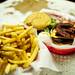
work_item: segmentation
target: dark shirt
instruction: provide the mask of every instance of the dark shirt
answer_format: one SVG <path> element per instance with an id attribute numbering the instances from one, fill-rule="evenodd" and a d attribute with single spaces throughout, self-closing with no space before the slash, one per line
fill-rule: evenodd
<path id="1" fill-rule="evenodd" d="M 70 1 L 75 2 L 75 0 L 67 0 Z"/>
<path id="2" fill-rule="evenodd" d="M 7 0 L 0 0 L 0 4 L 1 3 L 5 1 Z"/>

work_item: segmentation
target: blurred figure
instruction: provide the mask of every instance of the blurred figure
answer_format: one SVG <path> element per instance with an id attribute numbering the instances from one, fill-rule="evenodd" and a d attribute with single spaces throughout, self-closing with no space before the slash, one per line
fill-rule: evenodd
<path id="1" fill-rule="evenodd" d="M 67 0 L 70 1 L 75 2 L 75 0 Z"/>
<path id="2" fill-rule="evenodd" d="M 0 4 L 1 3 L 5 1 L 7 0 L 0 0 Z"/>

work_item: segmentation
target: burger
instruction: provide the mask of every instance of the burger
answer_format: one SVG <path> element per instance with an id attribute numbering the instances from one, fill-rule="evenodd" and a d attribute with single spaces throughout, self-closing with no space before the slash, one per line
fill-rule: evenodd
<path id="1" fill-rule="evenodd" d="M 70 19 L 71 16 L 62 14 L 58 12 L 58 13 L 54 11 L 46 12 L 42 11 L 44 12 L 37 12 L 33 13 L 27 17 L 27 19 L 23 22 L 29 26 L 31 26 L 31 25 L 36 28 L 39 34 L 37 35 L 39 35 L 39 39 L 41 39 L 47 47 L 49 50 L 50 51 L 57 54 L 65 55 L 70 54 L 75 52 L 75 24 L 74 20 L 71 19 L 75 17 L 73 17 Z"/>

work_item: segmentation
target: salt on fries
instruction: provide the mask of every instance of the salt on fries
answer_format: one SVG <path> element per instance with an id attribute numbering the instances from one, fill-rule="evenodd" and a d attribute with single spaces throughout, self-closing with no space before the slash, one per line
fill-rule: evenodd
<path id="1" fill-rule="evenodd" d="M 11 71 L 15 70 L 17 67 L 21 67 L 25 68 L 29 67 L 31 63 L 35 60 L 38 53 L 39 48 L 38 45 L 38 40 L 35 34 L 34 33 L 35 29 L 31 26 L 30 27 L 26 29 L 23 25 L 18 25 L 14 26 L 4 25 L 0 31 L 0 75 L 1 75 L 5 72 L 7 74 Z"/>

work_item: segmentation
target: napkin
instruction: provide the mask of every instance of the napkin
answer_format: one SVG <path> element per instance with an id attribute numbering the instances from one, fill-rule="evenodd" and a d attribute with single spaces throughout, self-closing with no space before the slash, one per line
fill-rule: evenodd
<path id="1" fill-rule="evenodd" d="M 51 54 L 47 48 L 44 44 L 40 39 L 39 37 L 39 44 L 40 50 L 39 51 L 37 60 L 32 63 L 31 66 L 37 71 L 43 68 L 47 68 L 51 70 L 59 72 L 59 71 L 55 65 L 55 63 Z"/>

